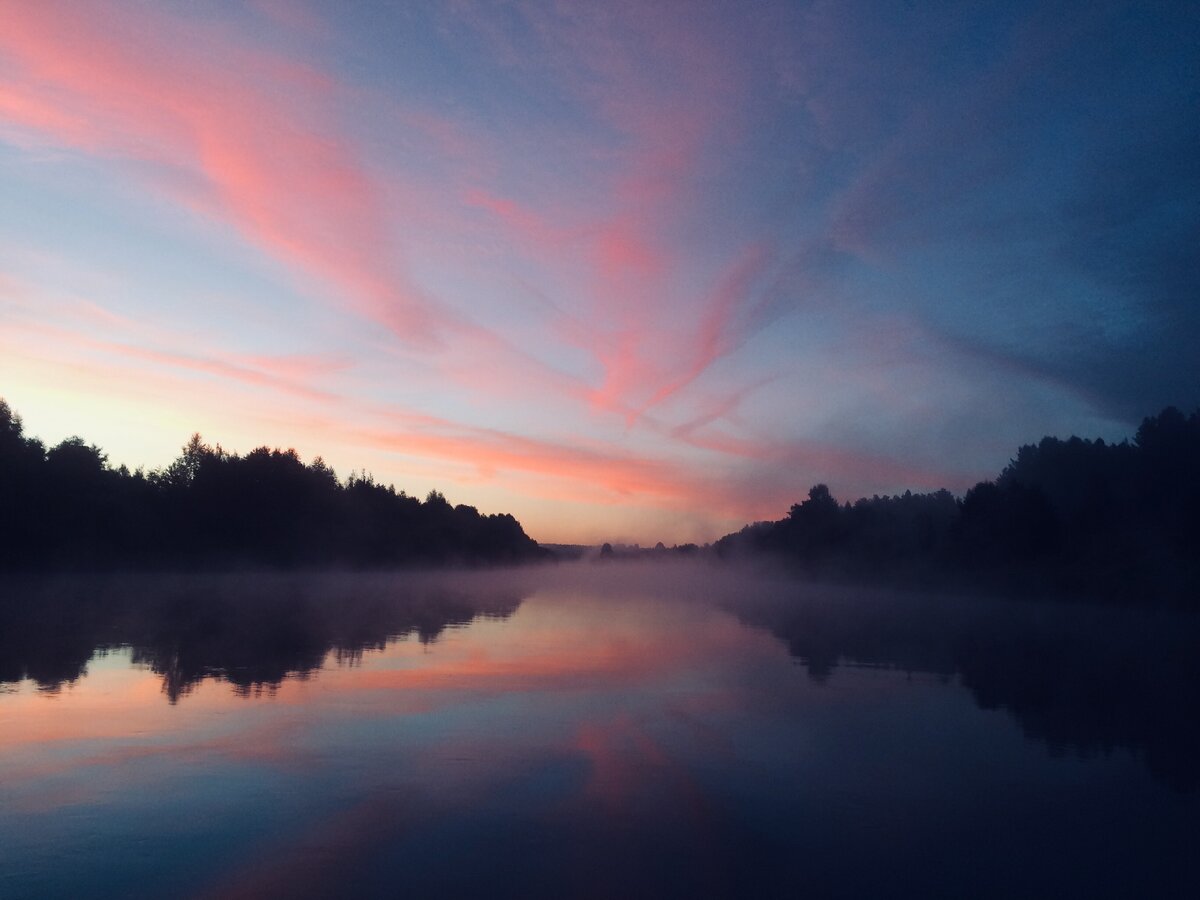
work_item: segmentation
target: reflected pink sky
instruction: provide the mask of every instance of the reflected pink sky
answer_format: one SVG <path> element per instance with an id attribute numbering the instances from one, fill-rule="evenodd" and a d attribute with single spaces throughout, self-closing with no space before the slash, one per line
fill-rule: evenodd
<path id="1" fill-rule="evenodd" d="M 185 692 L 176 705 L 167 703 L 166 678 L 130 661 L 130 651 L 119 649 L 95 657 L 83 679 L 49 691 L 26 681 L 0 695 L 0 751 L 37 753 L 39 745 L 133 741 L 130 754 L 153 753 L 161 737 L 203 738 L 190 748 L 220 748 L 222 739 L 204 736 L 227 725 L 241 727 L 240 715 L 260 706 L 276 711 L 265 717 L 261 730 L 249 719 L 253 739 L 237 738 L 252 754 L 270 756 L 269 747 L 289 737 L 288 729 L 271 720 L 295 707 L 333 717 L 430 713 L 461 702 L 509 694 L 623 690 L 682 671 L 701 670 L 709 659 L 779 650 L 768 636 L 742 628 L 733 618 L 698 602 L 647 604 L 638 598 L 624 603 L 612 597 L 572 598 L 553 591 L 525 599 L 512 619 L 480 619 L 465 627 L 452 628 L 430 645 L 410 637 L 391 642 L 385 651 L 367 650 L 352 660 L 329 650 L 322 668 L 310 676 L 292 677 L 246 696 L 219 677 L 206 679 Z M 154 736 L 151 746 L 139 745 L 138 736 Z M 96 761 L 110 762 L 107 750 Z"/>
<path id="2" fill-rule="evenodd" d="M 0 705 L 0 888 L 16 887 L 16 896 L 126 896 L 131 890 L 184 897 L 479 895 L 482 884 L 501 896 L 730 896 L 759 883 L 789 897 L 797 864 L 824 895 L 849 882 L 854 895 L 876 895 L 896 870 L 936 890 L 986 869 L 1014 895 L 1029 893 L 1046 871 L 1077 879 L 1098 840 L 1119 850 L 1102 858 L 1100 880 L 1147 868 L 1177 878 L 1195 869 L 1178 838 L 1196 815 L 1196 793 L 1178 793 L 1154 774 L 1154 756 L 1177 744 L 1148 743 L 1146 710 L 1168 706 L 1127 671 L 1148 645 L 1125 611 L 1079 609 L 957 597 L 926 597 L 808 585 L 765 573 L 680 565 L 581 565 L 448 576 L 330 579 L 271 576 L 118 580 L 110 584 L 56 582 L 18 597 L 39 615 L 5 610 L 25 640 L 7 645 Z M 133 635 L 134 647 L 97 654 L 75 680 L 11 681 L 13 671 L 67 672 L 75 649 L 115 633 Z M 198 677 L 173 699 L 171 676 L 132 661 L 137 653 Z M 261 688 L 236 686 L 229 672 L 238 665 L 267 674 Z M 1083 682 L 1096 709 L 1058 702 Z M 1092 727 L 1123 722 L 1101 754 Z M 1094 814 L 1116 808 L 1146 824 L 1130 839 L 1127 817 Z M 1066 659 L 1088 667 L 1089 677 L 1063 676 Z M 290 611 L 303 625 L 290 636 L 278 616 Z M 1012 866 L 1012 840 L 1035 866 Z M 1182 636 L 1168 656 L 1192 646 Z"/>
<path id="3" fill-rule="evenodd" d="M 248 862 L 216 876 L 212 896 L 247 896 L 333 884 L 355 860 L 375 854 L 382 834 L 391 842 L 449 816 L 474 814 L 507 779 L 531 766 L 568 764 L 581 772 L 578 790 L 563 798 L 561 814 L 580 807 L 605 818 L 641 808 L 649 795 L 702 810 L 701 792 L 659 732 L 734 764 L 732 748 L 719 723 L 754 708 L 731 673 L 764 665 L 805 694 L 812 689 L 790 663 L 778 642 L 703 601 L 613 593 L 611 587 L 586 593 L 555 587 L 530 595 L 508 619 L 483 618 L 445 631 L 430 645 L 410 636 L 348 658 L 330 650 L 321 669 L 304 677 L 291 676 L 270 689 L 240 691 L 219 677 L 205 679 L 169 704 L 166 678 L 130 661 L 130 650 L 115 650 L 92 659 L 83 678 L 51 692 L 25 681 L 0 693 L 0 781 L 19 788 L 6 804 L 9 813 L 53 817 L 102 808 L 120 796 L 216 790 L 226 770 L 320 780 L 348 766 L 355 793 L 368 789 L 372 798 L 344 806 L 286 838 L 265 834 L 255 840 Z M 316 859 L 305 848 L 315 843 L 324 849 Z M 382 750 L 381 761 L 362 762 Z"/>

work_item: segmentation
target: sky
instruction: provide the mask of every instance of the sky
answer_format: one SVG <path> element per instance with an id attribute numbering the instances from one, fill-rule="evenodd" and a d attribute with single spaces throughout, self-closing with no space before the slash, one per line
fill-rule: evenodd
<path id="1" fill-rule="evenodd" d="M 1192 3 L 628 2 L 121 2 L 0 0 L 0 394 L 48 444 L 78 433 L 130 468 L 166 466 L 194 431 L 234 452 L 280 445 L 422 496 L 433 488 L 485 512 L 512 512 L 540 542 L 707 542 L 752 520 L 779 518 L 818 481 L 840 498 L 946 487 L 958 493 L 1003 468 L 1018 446 L 1051 434 L 1123 439 L 1163 406 L 1200 407 L 1200 5 Z"/>

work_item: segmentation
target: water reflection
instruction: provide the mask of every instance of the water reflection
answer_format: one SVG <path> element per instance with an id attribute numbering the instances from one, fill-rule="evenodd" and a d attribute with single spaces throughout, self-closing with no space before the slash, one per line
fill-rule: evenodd
<path id="1" fill-rule="evenodd" d="M 827 587 L 817 590 L 761 592 L 733 605 L 743 622 L 765 628 L 780 639 L 816 683 L 829 683 L 839 663 L 876 666 L 958 679 L 981 708 L 1010 711 L 1027 737 L 1044 742 L 1053 754 L 1071 752 L 1086 757 L 1123 748 L 1137 754 L 1155 775 L 1178 789 L 1191 791 L 1200 786 L 1200 717 L 1200 622 L 1196 616 L 1074 604 L 955 597 L 942 598 Z"/>
<path id="2" fill-rule="evenodd" d="M 50 694 L 83 678 L 94 654 L 118 647 L 132 647 L 132 661 L 162 676 L 164 693 L 173 704 L 207 677 L 228 682 L 241 694 L 271 692 L 287 677 L 305 678 L 321 668 L 331 653 L 338 664 L 355 664 L 366 650 L 382 650 L 389 642 L 412 635 L 425 645 L 434 641 L 448 628 L 466 625 L 479 616 L 507 618 L 521 602 L 507 587 L 497 589 L 478 581 L 464 591 L 435 576 L 411 577 L 399 582 L 391 576 L 258 575 L 173 577 L 149 576 L 102 580 L 72 579 L 7 584 L 0 606 L 0 683 L 28 679 Z"/>
<path id="3" fill-rule="evenodd" d="M 922 597 L 809 587 L 766 575 L 679 565 L 551 568 L 449 576 L 149 578 L 5 585 L 0 600 L 0 861 L 0 896 L 361 896 L 665 897 L 909 894 L 925 896 L 1134 895 L 1200 886 L 1188 839 L 1200 822 L 1197 770 L 1195 622 L 1110 610 Z"/>

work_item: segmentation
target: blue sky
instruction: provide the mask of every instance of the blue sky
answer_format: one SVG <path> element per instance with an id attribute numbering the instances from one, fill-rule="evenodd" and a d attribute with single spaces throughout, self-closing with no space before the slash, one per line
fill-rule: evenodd
<path id="1" fill-rule="evenodd" d="M 513 511 L 538 540 L 708 540 L 749 520 L 780 516 L 817 481 L 841 497 L 944 486 L 958 491 L 1002 468 L 1018 444 L 1051 433 L 1123 438 L 1164 405 L 1200 405 L 1198 281 L 1200 16 L 1194 4 L 616 3 L 25 3 L 1 1 L 0 54 L 0 392 L 47 441 L 79 432 L 128 465 L 164 466 L 192 431 L 243 452 L 265 442 L 325 456 L 342 475 L 363 467 L 415 494 L 434 488 L 485 511 Z"/>

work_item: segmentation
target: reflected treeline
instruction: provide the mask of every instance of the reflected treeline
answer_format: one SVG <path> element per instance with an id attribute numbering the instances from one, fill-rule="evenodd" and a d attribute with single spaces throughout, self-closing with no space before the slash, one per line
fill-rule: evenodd
<path id="1" fill-rule="evenodd" d="M 831 681 L 839 664 L 877 666 L 958 679 L 983 709 L 1006 709 L 1029 737 L 1046 743 L 1052 752 L 1090 756 L 1123 747 L 1139 756 L 1155 776 L 1181 791 L 1200 788 L 1200 640 L 1200 620 L 1192 613 L 1148 612 L 1111 607 L 912 595 L 827 588 L 807 597 L 768 592 L 730 605 L 744 623 L 766 629 L 783 641 L 815 682 Z"/>
<path id="2" fill-rule="evenodd" d="M 1098 440 L 1044 438 L 1039 444 L 1023 446 L 995 481 L 980 482 L 959 501 L 947 491 L 877 497 L 839 504 L 824 485 L 813 486 L 806 501 L 793 506 L 785 520 L 754 524 L 715 543 L 714 550 L 724 558 L 766 554 L 794 560 L 808 571 L 820 575 L 997 585 L 1055 593 L 1070 591 L 1091 597 L 1141 604 L 1167 602 L 1195 607 L 1200 603 L 1200 410 L 1187 417 L 1174 407 L 1144 420 L 1132 442 L 1111 444 Z"/>
<path id="3" fill-rule="evenodd" d="M 176 461 L 163 470 L 149 473 L 110 467 L 102 450 L 72 437 L 47 450 L 40 440 L 24 436 L 21 419 L 0 399 L 0 569 L 69 571 L 149 568 L 267 566 L 283 568 L 326 566 L 380 567 L 414 563 L 502 563 L 537 559 L 544 554 L 512 515 L 481 515 L 473 506 L 452 505 L 436 490 L 422 501 L 362 473 L 341 481 L 319 456 L 307 466 L 295 452 L 261 447 L 243 456 L 207 445 L 195 434 Z"/>
<path id="4" fill-rule="evenodd" d="M 467 625 L 479 617 L 508 618 L 522 602 L 511 587 L 476 585 L 468 590 L 449 586 L 444 579 L 350 575 L 301 578 L 278 574 L 246 576 L 192 576 L 186 579 L 146 576 L 106 579 L 7 580 L 0 585 L 0 683 L 32 679 L 42 690 L 55 691 L 83 677 L 95 654 L 130 646 L 134 660 L 162 676 L 164 691 L 172 704 L 206 678 L 228 681 L 241 694 L 272 690 L 288 677 L 304 678 L 318 670 L 332 651 L 341 663 L 355 664 L 366 651 L 381 650 L 390 642 L 410 635 L 425 643 L 434 642 L 448 628 Z"/>

